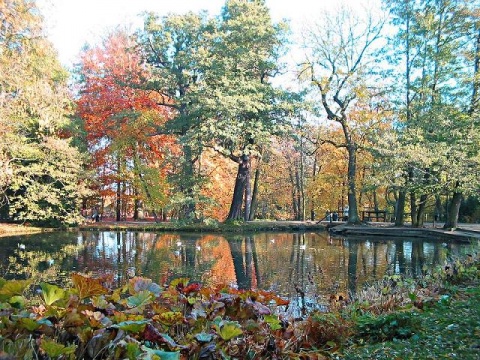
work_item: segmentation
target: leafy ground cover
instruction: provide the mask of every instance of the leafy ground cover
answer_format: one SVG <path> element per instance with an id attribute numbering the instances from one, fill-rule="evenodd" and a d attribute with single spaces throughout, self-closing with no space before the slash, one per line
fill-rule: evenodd
<path id="1" fill-rule="evenodd" d="M 455 359 L 480 359 L 480 288 L 478 283 L 471 283 L 449 289 L 434 305 L 425 309 L 416 316 L 415 323 L 417 327 L 407 339 L 395 338 L 389 341 L 383 341 L 375 343 L 360 344 L 358 343 L 344 349 L 343 355 L 336 358 L 341 359 L 440 359 L 444 358 Z M 399 324 L 393 321 L 383 326 L 391 326 L 395 327 Z M 405 329 L 409 331 L 414 329 Z"/>
<path id="2" fill-rule="evenodd" d="M 461 260 L 452 261 L 436 272 L 416 280 L 393 275 L 358 294 L 353 300 L 342 294 L 332 294 L 329 312 L 313 312 L 295 320 L 281 315 L 289 303 L 272 293 L 260 291 L 239 291 L 228 287 L 206 288 L 185 278 L 176 279 L 167 285 L 159 285 L 148 279 L 135 277 L 119 288 L 111 276 L 94 279 L 81 274 L 73 274 L 70 285 L 65 288 L 44 282 L 36 283 L 29 279 L 9 281 L 0 278 L 0 359 L 264 359 L 432 359 L 447 358 L 478 359 L 480 354 L 480 292 L 479 287 L 480 257 L 475 254 Z"/>

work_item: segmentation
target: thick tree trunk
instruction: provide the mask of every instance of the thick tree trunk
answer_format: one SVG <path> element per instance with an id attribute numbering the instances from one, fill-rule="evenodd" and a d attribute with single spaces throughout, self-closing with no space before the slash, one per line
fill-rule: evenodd
<path id="1" fill-rule="evenodd" d="M 413 227 L 417 227 L 417 208 L 416 195 L 413 191 L 411 192 L 410 193 L 410 208 L 411 208 L 410 212 L 411 220 L 411 224 Z"/>
<path id="2" fill-rule="evenodd" d="M 444 229 L 455 229 L 458 227 L 458 223 L 459 211 L 461 203 L 463 197 L 462 193 L 458 192 L 454 192 L 453 196 L 449 205 L 447 214 L 448 214 L 446 221 L 444 225 Z"/>
<path id="3" fill-rule="evenodd" d="M 254 181 L 252 195 L 250 213 L 248 220 L 252 222 L 255 218 L 256 211 L 258 206 L 258 192 L 259 182 L 261 171 L 261 158 L 258 163 L 258 165 L 255 171 Z"/>
<path id="4" fill-rule="evenodd" d="M 413 212 L 412 215 L 412 226 L 417 227 L 422 227 L 424 223 L 426 207 L 428 196 L 427 194 L 423 194 L 420 196 L 420 200 L 418 206 L 415 210 L 415 217 L 413 217 Z M 427 167 L 427 169 L 425 169 L 425 173 L 423 179 L 423 184 L 427 187 L 430 181 L 430 171 Z"/>
<path id="5" fill-rule="evenodd" d="M 426 204 L 428 196 L 426 195 L 421 195 L 420 199 L 420 203 L 418 207 L 417 212 L 416 227 L 422 227 L 424 224 L 426 208 Z"/>
<path id="6" fill-rule="evenodd" d="M 250 217 L 251 208 L 251 204 L 252 192 L 250 178 L 250 167 L 249 165 L 249 170 L 246 172 L 245 177 L 246 177 L 245 182 L 245 187 L 244 200 L 245 204 L 244 211 L 244 221 L 248 221 Z"/>
<path id="7" fill-rule="evenodd" d="M 358 215 L 358 208 L 356 194 L 356 185 L 355 181 L 356 175 L 356 148 L 352 143 L 348 147 L 348 168 L 347 172 L 348 188 L 348 202 L 349 206 L 348 219 L 348 224 L 357 224 L 361 222 Z"/>
<path id="8" fill-rule="evenodd" d="M 250 165 L 250 160 L 248 156 L 243 156 L 238 160 L 239 164 L 235 183 L 233 196 L 231 205 L 227 220 L 236 220 L 243 219 L 243 215 L 242 210 L 243 202 L 246 186 L 247 179 L 249 179 Z"/>

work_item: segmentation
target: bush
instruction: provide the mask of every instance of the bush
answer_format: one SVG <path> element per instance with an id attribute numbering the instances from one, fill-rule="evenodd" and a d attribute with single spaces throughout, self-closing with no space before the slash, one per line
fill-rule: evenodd
<path id="1" fill-rule="evenodd" d="M 420 321 L 417 313 L 413 311 L 407 312 L 398 312 L 377 316 L 369 314 L 363 315 L 357 318 L 355 338 L 361 342 L 365 341 L 376 342 L 386 341 L 396 339 L 403 339 L 408 338 L 415 334 L 420 328 Z"/>

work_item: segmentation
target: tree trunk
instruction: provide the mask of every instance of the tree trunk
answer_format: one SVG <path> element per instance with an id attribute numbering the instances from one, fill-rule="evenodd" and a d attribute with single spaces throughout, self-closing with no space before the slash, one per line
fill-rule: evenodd
<path id="1" fill-rule="evenodd" d="M 245 187 L 244 200 L 245 204 L 244 215 L 244 221 L 248 221 L 250 217 L 251 207 L 251 203 L 252 193 L 250 177 L 250 171 L 248 171 L 247 171 L 245 175 Z M 250 164 L 248 167 L 249 169 L 250 170 Z"/>
<path id="2" fill-rule="evenodd" d="M 412 227 L 417 227 L 417 210 L 416 195 L 412 190 L 410 193 L 410 206 L 411 210 L 410 213 L 411 219 L 411 223 Z"/>
<path id="3" fill-rule="evenodd" d="M 459 211 L 461 203 L 463 197 L 462 193 L 458 192 L 454 192 L 453 196 L 449 205 L 447 218 L 443 228 L 446 229 L 450 229 L 452 230 L 457 228 L 458 227 L 458 223 Z"/>
<path id="4" fill-rule="evenodd" d="M 194 176 L 194 164 L 195 160 L 193 159 L 192 148 L 188 145 L 184 145 L 183 151 L 184 155 L 184 170 L 185 182 L 181 186 L 181 190 L 185 196 L 186 200 L 181 213 L 180 212 L 179 217 L 187 219 L 194 217 L 196 206 L 194 199 L 194 189 L 193 191 L 195 181 Z"/>
<path id="5" fill-rule="evenodd" d="M 243 156 L 238 159 L 239 164 L 237 174 L 232 201 L 229 213 L 226 220 L 236 220 L 243 219 L 242 208 L 247 179 L 249 178 L 250 166 L 250 160 L 248 156 Z"/>
<path id="6" fill-rule="evenodd" d="M 348 146 L 348 168 L 347 172 L 348 188 L 348 203 L 349 207 L 348 218 L 348 224 L 356 224 L 361 223 L 358 214 L 358 209 L 356 195 L 356 185 L 355 181 L 356 175 L 356 147 L 353 143 Z"/>
<path id="7" fill-rule="evenodd" d="M 116 187 L 117 185 L 116 194 L 116 220 L 117 222 L 121 221 L 121 181 L 117 181 Z"/>
<path id="8" fill-rule="evenodd" d="M 437 221 L 441 221 L 442 217 L 442 203 L 440 195 L 436 195 L 435 202 L 435 208 L 434 221 L 439 222 Z"/>
<path id="9" fill-rule="evenodd" d="M 426 208 L 426 204 L 428 196 L 424 194 L 420 196 L 420 203 L 417 210 L 417 214 L 416 227 L 422 227 L 424 224 Z"/>
<path id="10" fill-rule="evenodd" d="M 255 218 L 256 211 L 258 206 L 258 192 L 259 182 L 261 171 L 261 159 L 260 157 L 257 167 L 255 171 L 253 188 L 252 195 L 250 213 L 248 220 L 252 222 Z"/>
<path id="11" fill-rule="evenodd" d="M 292 169 L 290 167 L 289 172 L 290 181 L 292 186 L 291 194 L 292 198 L 292 206 L 294 215 L 294 219 L 298 219 L 299 215 L 299 210 L 297 202 L 297 189 L 295 181 L 295 177 L 294 177 Z"/>
<path id="12" fill-rule="evenodd" d="M 302 172 L 301 168 L 301 164 L 300 166 L 300 170 L 296 168 L 295 175 L 295 181 L 297 188 L 297 199 L 298 215 L 296 219 L 296 220 L 303 221 L 305 218 L 305 199 L 303 187 L 303 181 L 301 173 Z"/>
<path id="13" fill-rule="evenodd" d="M 405 219 L 404 212 L 405 214 L 406 195 L 406 191 L 404 190 L 400 190 L 398 196 L 395 209 L 395 226 L 404 226 Z"/>
<path id="14" fill-rule="evenodd" d="M 315 198 L 313 194 L 312 194 L 310 202 L 310 219 L 311 221 L 315 221 L 316 216 L 315 211 Z M 314 159 L 312 175 L 312 183 L 315 183 L 317 172 L 317 157 L 315 154 Z"/>

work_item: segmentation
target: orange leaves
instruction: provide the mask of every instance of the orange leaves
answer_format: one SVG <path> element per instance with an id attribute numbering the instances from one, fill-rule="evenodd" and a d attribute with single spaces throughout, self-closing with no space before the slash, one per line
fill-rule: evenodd
<path id="1" fill-rule="evenodd" d="M 108 293 L 108 289 L 104 287 L 100 279 L 95 279 L 87 277 L 77 273 L 72 274 L 72 281 L 80 299 L 88 298 L 93 296 L 104 295 Z"/>
<path id="2" fill-rule="evenodd" d="M 95 177 L 99 184 L 98 195 L 105 197 L 114 196 L 112 184 L 123 182 L 129 188 L 133 188 L 138 198 L 146 197 L 144 188 L 148 182 L 149 194 L 159 194 L 155 199 L 149 199 L 149 202 L 159 204 L 162 190 L 169 187 L 163 185 L 165 181 L 164 177 L 168 171 L 165 154 L 175 153 L 175 145 L 173 137 L 165 135 L 156 135 L 161 127 L 172 115 L 172 109 L 162 105 L 165 100 L 159 98 L 158 94 L 143 88 L 145 81 L 150 75 L 142 62 L 141 55 L 135 51 L 135 41 L 124 32 L 118 31 L 107 36 L 102 45 L 87 50 L 82 54 L 80 68 L 81 82 L 79 86 L 79 97 L 77 101 L 77 115 L 83 120 L 86 138 L 92 158 L 90 164 L 97 173 Z M 121 194 L 123 200 L 131 201 L 126 194 Z M 144 180 L 138 181 L 139 174 L 143 174 Z"/>

